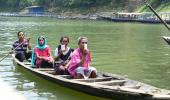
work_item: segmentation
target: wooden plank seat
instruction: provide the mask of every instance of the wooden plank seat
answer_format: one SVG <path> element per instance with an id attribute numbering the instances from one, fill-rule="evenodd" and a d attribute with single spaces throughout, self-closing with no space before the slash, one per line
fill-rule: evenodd
<path id="1" fill-rule="evenodd" d="M 31 65 L 31 63 L 29 62 L 22 62 L 26 65 Z"/>
<path id="2" fill-rule="evenodd" d="M 55 75 L 58 76 L 65 78 L 69 79 L 73 78 L 69 75 Z"/>
<path id="3" fill-rule="evenodd" d="M 140 85 L 124 85 L 126 86 L 122 86 L 122 87 L 135 89 L 138 89 L 142 86 Z"/>
<path id="4" fill-rule="evenodd" d="M 115 85 L 113 86 L 117 85 L 115 86 L 119 85 L 119 86 L 123 85 L 126 81 L 127 80 L 113 80 L 109 81 L 105 81 L 101 82 L 103 81 L 99 82 L 95 82 L 98 84 L 105 85 L 112 86 Z"/>
<path id="5" fill-rule="evenodd" d="M 47 70 L 49 71 L 44 71 L 44 72 L 55 75 L 55 71 L 53 70 Z"/>
<path id="6" fill-rule="evenodd" d="M 85 82 L 90 82 L 88 83 L 93 82 L 97 82 L 108 81 L 112 80 L 113 77 L 102 77 L 100 78 L 94 78 L 82 79 L 73 79 L 73 80 Z"/>
<path id="7" fill-rule="evenodd" d="M 115 75 L 117 74 L 105 73 L 99 73 L 102 74 L 103 77 L 113 77 L 113 79 L 120 79 L 121 80 L 127 78 L 125 76 Z"/>
<path id="8" fill-rule="evenodd" d="M 55 74 L 54 68 L 34 68 L 34 70 L 42 71 L 50 74 Z"/>
<path id="9" fill-rule="evenodd" d="M 54 71 L 54 68 L 33 68 L 41 71 Z"/>

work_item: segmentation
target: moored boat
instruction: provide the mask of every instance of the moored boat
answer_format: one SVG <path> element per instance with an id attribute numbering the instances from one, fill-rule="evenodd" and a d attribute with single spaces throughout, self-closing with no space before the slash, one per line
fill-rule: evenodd
<path id="1" fill-rule="evenodd" d="M 99 72 L 97 78 L 81 79 L 74 79 L 72 78 L 68 75 L 55 75 L 54 73 L 54 69 L 52 68 L 32 68 L 30 63 L 28 62 L 21 62 L 14 57 L 14 55 L 12 55 L 13 58 L 15 63 L 29 71 L 30 71 L 43 78 L 54 82 L 61 85 L 77 90 L 83 92 L 93 95 L 97 96 L 119 100 L 170 100 L 170 91 L 162 89 L 146 84 L 133 80 L 127 78 L 119 75 L 109 73 Z"/>

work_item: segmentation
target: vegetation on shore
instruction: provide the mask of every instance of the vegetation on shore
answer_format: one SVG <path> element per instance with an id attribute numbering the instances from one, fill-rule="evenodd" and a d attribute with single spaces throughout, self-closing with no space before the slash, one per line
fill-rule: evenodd
<path id="1" fill-rule="evenodd" d="M 169 0 L 148 0 L 149 2 L 147 3 L 150 3 L 155 10 L 159 12 L 170 12 L 170 4 Z M 147 5 L 141 5 L 141 7 L 137 8 L 136 11 L 141 12 L 150 12 L 150 10 L 145 6 Z"/>
<path id="2" fill-rule="evenodd" d="M 146 6 L 144 1 L 142 0 L 0 0 L 0 11 L 3 12 L 16 12 L 20 11 L 29 6 L 41 6 L 45 7 L 46 11 L 56 13 L 63 13 L 68 12 L 86 14 L 90 13 L 105 12 L 146 12 L 150 11 Z M 167 0 L 148 0 L 149 2 L 153 7 L 155 9 L 160 12 L 170 11 L 170 2 Z"/>

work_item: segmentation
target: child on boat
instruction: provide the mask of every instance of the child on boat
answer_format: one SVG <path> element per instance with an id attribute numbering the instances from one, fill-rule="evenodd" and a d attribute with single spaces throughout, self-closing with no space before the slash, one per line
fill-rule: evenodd
<path id="1" fill-rule="evenodd" d="M 91 57 L 90 52 L 87 48 L 87 45 L 88 41 L 87 37 L 81 37 L 78 39 L 78 43 L 79 47 L 76 49 L 74 51 L 71 58 L 70 64 L 68 70 L 70 74 L 73 78 L 86 78 L 84 79 L 91 77 L 89 78 L 94 78 L 98 75 L 97 74 L 96 68 L 90 66 L 91 61 Z"/>
<path id="2" fill-rule="evenodd" d="M 53 58 L 51 54 L 51 49 L 47 44 L 46 46 L 46 41 L 45 37 L 41 36 L 39 36 L 37 40 L 37 44 L 33 51 L 32 58 L 32 63 L 33 67 L 35 64 L 37 68 L 41 68 L 40 67 L 42 68 L 47 67 L 53 67 Z"/>
<path id="3" fill-rule="evenodd" d="M 69 37 L 66 36 L 62 36 L 60 39 L 60 46 L 59 44 L 55 50 L 54 56 L 55 54 L 54 61 L 55 59 L 54 67 L 56 74 L 65 75 L 69 74 L 67 69 L 69 65 L 71 57 L 71 55 L 73 51 L 73 48 L 72 50 L 69 46 L 68 48 L 69 41 Z"/>

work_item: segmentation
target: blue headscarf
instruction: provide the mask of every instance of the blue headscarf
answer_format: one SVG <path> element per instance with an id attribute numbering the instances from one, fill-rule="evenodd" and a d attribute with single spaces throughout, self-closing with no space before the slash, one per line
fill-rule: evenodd
<path id="1" fill-rule="evenodd" d="M 46 38 L 43 36 L 39 36 L 37 40 L 37 43 L 36 48 L 41 49 L 39 50 L 43 50 L 47 47 L 46 42 Z M 43 39 L 44 40 L 44 44 L 42 45 L 39 44 L 39 39 Z"/>
<path id="2" fill-rule="evenodd" d="M 37 43 L 36 48 L 41 49 L 39 50 L 43 50 L 47 47 L 46 42 L 46 38 L 43 36 L 39 36 L 37 39 Z M 33 68 L 35 64 L 35 62 L 36 56 L 34 52 L 34 50 L 33 48 L 32 55 L 32 61 L 31 61 Z M 44 44 L 42 45 L 39 44 L 39 40 L 41 37 L 44 41 Z"/>

